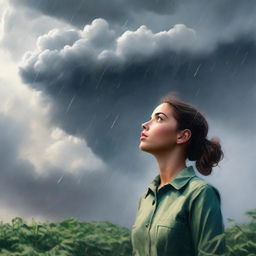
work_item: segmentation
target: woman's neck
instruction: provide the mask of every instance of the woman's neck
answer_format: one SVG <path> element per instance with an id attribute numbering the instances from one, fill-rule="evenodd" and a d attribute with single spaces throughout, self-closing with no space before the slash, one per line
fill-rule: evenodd
<path id="1" fill-rule="evenodd" d="M 173 152 L 156 156 L 159 167 L 160 182 L 159 187 L 165 185 L 181 171 L 186 167 L 184 155 L 177 151 L 175 152 Z"/>

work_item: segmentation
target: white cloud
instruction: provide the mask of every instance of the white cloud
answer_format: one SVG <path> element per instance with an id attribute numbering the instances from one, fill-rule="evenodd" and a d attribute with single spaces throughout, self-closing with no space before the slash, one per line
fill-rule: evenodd
<path id="1" fill-rule="evenodd" d="M 112 44 L 115 38 L 115 31 L 110 29 L 108 22 L 105 20 L 100 18 L 96 18 L 98 19 L 93 20 L 91 24 L 85 26 L 83 30 L 82 32 L 81 30 L 82 37 L 87 39 L 91 42 L 94 47 L 97 47 L 102 48 L 100 47 L 105 47 Z"/>
<path id="2" fill-rule="evenodd" d="M 42 51 L 46 49 L 52 50 L 56 49 L 60 49 L 62 48 L 66 45 L 71 45 L 79 38 L 79 34 L 76 30 L 72 29 L 67 30 L 62 32 L 62 31 L 58 29 L 54 29 L 50 31 L 48 32 L 50 33 L 40 36 L 37 41 L 37 45 L 38 49 Z"/>
<path id="3" fill-rule="evenodd" d="M 103 169 L 104 164 L 101 160 L 96 158 L 90 149 L 86 144 L 84 140 L 78 138 L 70 135 L 68 135 L 58 128 L 52 131 L 51 136 L 53 142 L 45 149 L 43 157 L 45 161 L 50 163 L 54 166 L 66 171 L 67 172 L 75 173 L 81 171 L 81 170 L 86 171 L 95 171 Z"/>
<path id="4" fill-rule="evenodd" d="M 135 31 L 126 31 L 121 35 L 114 38 L 115 32 L 109 28 L 108 23 L 102 19 L 95 19 L 90 25 L 86 25 L 83 30 L 54 29 L 47 34 L 39 37 L 37 43 L 37 49 L 33 52 L 27 52 L 23 57 L 21 65 L 21 70 L 30 72 L 31 68 L 37 74 L 47 74 L 47 77 L 51 76 L 55 76 L 56 73 L 60 74 L 66 65 L 73 63 L 85 67 L 89 70 L 107 60 L 110 65 L 119 63 L 121 65 L 132 60 L 134 62 L 167 51 L 178 51 L 190 49 L 196 50 L 196 32 L 192 29 L 187 27 L 183 24 L 176 24 L 171 30 L 154 33 L 145 26 L 141 26 Z"/>
<path id="5" fill-rule="evenodd" d="M 120 36 L 117 40 L 117 49 L 116 51 L 118 55 L 126 57 L 133 56 L 151 56 L 158 53 L 170 50 L 178 51 L 192 48 L 191 49 L 195 48 L 196 44 L 196 31 L 188 27 L 183 24 L 176 24 L 175 26 L 167 31 L 163 31 L 156 33 L 154 33 L 144 25 L 140 27 L 135 31 L 127 31 Z"/>

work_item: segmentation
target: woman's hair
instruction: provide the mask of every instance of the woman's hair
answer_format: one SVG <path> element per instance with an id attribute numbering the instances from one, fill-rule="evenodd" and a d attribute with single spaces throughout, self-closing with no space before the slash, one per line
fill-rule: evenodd
<path id="1" fill-rule="evenodd" d="M 219 161 L 223 159 L 224 155 L 218 138 L 214 137 L 210 140 L 206 139 L 208 132 L 208 124 L 206 120 L 202 114 L 197 110 L 195 106 L 186 103 L 180 100 L 178 96 L 177 92 L 171 92 L 164 96 L 160 99 L 160 103 L 169 103 L 173 107 L 173 111 L 174 117 L 177 121 L 178 125 L 178 130 L 189 129 L 192 133 L 188 143 L 186 154 L 186 160 L 187 158 L 191 161 L 196 161 L 196 167 L 200 173 L 206 176 L 212 173 L 212 166 L 217 166 Z"/>

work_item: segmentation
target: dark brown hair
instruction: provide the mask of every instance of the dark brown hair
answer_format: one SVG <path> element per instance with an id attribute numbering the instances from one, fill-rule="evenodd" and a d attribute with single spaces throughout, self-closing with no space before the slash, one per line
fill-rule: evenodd
<path id="1" fill-rule="evenodd" d="M 208 124 L 206 120 L 202 114 L 198 111 L 194 105 L 186 103 L 180 100 L 177 92 L 171 92 L 164 96 L 160 99 L 160 103 L 169 103 L 173 107 L 174 117 L 178 123 L 178 130 L 190 129 L 191 133 L 191 136 L 188 142 L 186 154 L 186 159 L 189 159 L 191 161 L 196 161 L 196 167 L 200 173 L 206 176 L 212 173 L 212 167 L 217 166 L 219 161 L 223 159 L 224 155 L 218 138 L 214 137 L 210 140 L 207 139 L 208 129 Z"/>

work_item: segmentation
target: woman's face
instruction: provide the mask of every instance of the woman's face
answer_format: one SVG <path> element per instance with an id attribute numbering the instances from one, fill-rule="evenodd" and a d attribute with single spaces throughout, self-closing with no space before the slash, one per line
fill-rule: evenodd
<path id="1" fill-rule="evenodd" d="M 153 112 L 150 120 L 142 124 L 143 133 L 148 136 L 140 138 L 140 143 L 139 148 L 144 151 L 152 153 L 156 152 L 157 153 L 169 151 L 176 145 L 177 138 L 179 134 L 177 131 L 177 126 L 178 124 L 176 120 L 173 115 L 173 107 L 167 103 L 163 103 L 158 105 Z"/>

